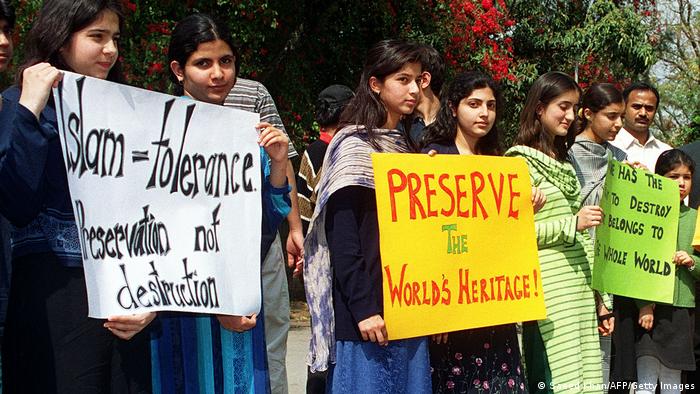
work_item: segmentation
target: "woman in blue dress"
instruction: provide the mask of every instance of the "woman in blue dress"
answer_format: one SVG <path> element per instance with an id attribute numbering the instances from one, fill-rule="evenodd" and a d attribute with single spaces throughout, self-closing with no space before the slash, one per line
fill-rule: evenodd
<path id="1" fill-rule="evenodd" d="M 161 313 L 153 330 L 151 345 L 153 384 L 153 393 L 266 393 L 270 391 L 267 372 L 263 320 L 260 315 L 244 316 L 205 315 L 178 313 Z M 234 84 L 240 65 L 238 57 L 230 35 L 223 26 L 216 23 L 207 15 L 193 14 L 180 21 L 174 29 L 168 52 L 172 80 L 176 83 L 176 93 L 195 100 L 221 105 Z M 264 121 L 256 126 L 260 133 L 261 161 L 264 171 L 262 194 L 263 214 L 261 256 L 265 255 L 273 240 L 278 226 L 289 212 L 288 188 L 286 174 L 288 138 L 283 132 Z"/>

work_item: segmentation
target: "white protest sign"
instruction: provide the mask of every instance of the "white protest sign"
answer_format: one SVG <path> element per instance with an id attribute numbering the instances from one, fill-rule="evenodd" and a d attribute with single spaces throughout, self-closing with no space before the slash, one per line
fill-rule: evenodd
<path id="1" fill-rule="evenodd" d="M 83 258 L 89 302 L 89 316 L 97 318 L 162 310 L 224 314 L 248 315 L 260 310 L 261 167 L 256 125 L 260 118 L 256 114 L 157 93 L 66 72 L 62 82 L 54 92 L 62 148 Z"/>

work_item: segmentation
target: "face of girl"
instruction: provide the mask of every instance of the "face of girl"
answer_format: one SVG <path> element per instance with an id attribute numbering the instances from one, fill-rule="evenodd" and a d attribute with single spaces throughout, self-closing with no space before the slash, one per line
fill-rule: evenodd
<path id="1" fill-rule="evenodd" d="M 663 175 L 668 178 L 669 178 L 678 182 L 680 195 L 680 200 L 685 199 L 688 195 L 691 189 L 692 183 L 692 174 L 688 166 L 684 165 L 678 165 L 672 170 Z"/>
<path id="2" fill-rule="evenodd" d="M 422 70 L 421 63 L 407 63 L 398 71 L 387 76 L 381 81 L 375 77 L 370 77 L 369 83 L 372 91 L 378 94 L 387 111 L 387 123 L 382 127 L 387 128 L 395 128 L 403 115 L 407 115 L 413 112 L 418 100 L 422 78 Z"/>
<path id="3" fill-rule="evenodd" d="M 73 33 L 67 45 L 61 49 L 61 55 L 67 66 L 77 73 L 101 79 L 105 79 L 117 60 L 118 54 L 118 40 L 120 35 L 118 15 L 112 11 L 106 10 L 99 14 L 95 20 L 83 29 Z"/>
<path id="4" fill-rule="evenodd" d="M 584 109 L 584 114 L 597 144 L 606 141 L 613 141 L 622 126 L 622 121 L 624 113 L 624 107 L 623 103 L 612 103 L 597 112 L 593 112 L 588 109 Z"/>
<path id="5" fill-rule="evenodd" d="M 575 119 L 575 107 L 579 99 L 579 94 L 576 90 L 572 90 L 559 95 L 548 104 L 540 106 L 537 111 L 538 118 L 543 127 L 544 131 L 552 137 L 561 136 L 566 136 L 569 128 Z"/>
<path id="6" fill-rule="evenodd" d="M 463 135 L 467 140 L 476 141 L 489 133 L 496 119 L 496 100 L 493 92 L 491 88 L 487 87 L 473 90 L 471 94 L 461 100 L 457 108 L 452 109 L 453 116 L 457 117 L 457 131 Z"/>
<path id="7" fill-rule="evenodd" d="M 171 69 L 182 83 L 186 95 L 196 100 L 214 104 L 222 104 L 235 83 L 235 59 L 232 49 L 225 41 L 219 39 L 199 44 L 196 51 L 191 54 L 183 68 L 176 60 L 171 63 Z"/>

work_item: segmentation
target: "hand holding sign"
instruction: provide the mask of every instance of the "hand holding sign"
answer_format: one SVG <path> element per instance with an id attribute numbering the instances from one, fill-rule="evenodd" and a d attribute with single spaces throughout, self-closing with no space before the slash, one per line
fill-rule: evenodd
<path id="1" fill-rule="evenodd" d="M 40 115 L 47 103 L 48 99 L 51 94 L 51 88 L 56 86 L 63 76 L 62 72 L 48 63 L 42 62 L 29 67 L 24 70 L 22 76 L 22 90 L 19 103 L 28 109 L 39 119 Z"/>
<path id="2" fill-rule="evenodd" d="M 583 206 L 577 214 L 577 223 L 576 227 L 577 231 L 581 231 L 585 230 L 589 228 L 598 226 L 601 222 L 603 217 L 603 212 L 601 208 L 597 206 Z"/>

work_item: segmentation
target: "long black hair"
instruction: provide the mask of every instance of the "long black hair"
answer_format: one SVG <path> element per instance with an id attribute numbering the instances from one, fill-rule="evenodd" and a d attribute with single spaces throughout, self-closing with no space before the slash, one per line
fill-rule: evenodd
<path id="1" fill-rule="evenodd" d="M 197 49 L 199 44 L 219 40 L 224 41 L 231 48 L 235 61 L 235 77 L 239 75 L 240 63 L 237 48 L 234 44 L 231 34 L 224 24 L 217 23 L 213 18 L 208 15 L 200 13 L 196 13 L 186 17 L 178 22 L 172 33 L 169 46 L 168 55 L 168 65 L 173 61 L 177 61 L 183 69 L 188 59 Z M 184 95 L 184 89 L 180 84 L 176 76 L 171 71 L 170 78 L 174 85 L 174 95 Z"/>
<path id="2" fill-rule="evenodd" d="M 432 143 L 449 144 L 453 143 L 457 135 L 458 120 L 453 114 L 453 110 L 456 111 L 461 101 L 469 96 L 475 89 L 490 88 L 496 99 L 496 122 L 500 117 L 503 101 L 499 86 L 492 77 L 484 73 L 475 71 L 467 71 L 457 75 L 442 96 L 440 109 L 437 115 L 435 122 L 428 126 L 420 144 L 422 148 Z M 479 139 L 476 145 L 476 154 L 501 155 L 500 136 L 495 122 L 489 133 Z"/>
<path id="3" fill-rule="evenodd" d="M 619 89 L 610 83 L 597 83 L 592 85 L 586 90 L 581 99 L 581 105 L 579 110 L 577 113 L 577 134 L 581 133 L 586 129 L 588 121 L 585 117 L 584 109 L 588 109 L 595 114 L 612 104 L 620 104 L 624 106 L 624 102 L 622 94 Z"/>
<path id="4" fill-rule="evenodd" d="M 563 72 L 553 71 L 541 75 L 533 84 L 528 93 L 524 107 L 520 115 L 518 133 L 515 140 L 516 145 L 525 145 L 548 154 L 552 153 L 556 159 L 562 161 L 567 159 L 567 150 L 573 144 L 575 137 L 575 121 L 571 124 L 566 136 L 555 136 L 551 143 L 539 119 L 537 112 L 540 106 L 546 106 L 561 95 L 574 90 L 580 95 L 580 88 L 573 78 Z"/>
<path id="5" fill-rule="evenodd" d="M 23 71 L 27 68 L 41 62 L 49 62 L 52 66 L 69 71 L 73 71 L 62 58 L 61 49 L 68 45 L 73 34 L 91 24 L 105 11 L 112 11 L 118 16 L 120 29 L 123 25 L 124 15 L 121 0 L 46 0 L 43 5 L 27 37 L 25 56 L 26 62 L 18 69 L 17 79 L 20 84 Z M 121 65 L 118 58 L 107 76 L 107 80 L 118 82 L 122 82 Z"/>
<path id="6" fill-rule="evenodd" d="M 421 48 L 418 44 L 395 39 L 381 41 L 373 46 L 368 52 L 359 84 L 356 90 L 355 95 L 341 115 L 339 128 L 350 125 L 364 126 L 369 138 L 370 142 L 375 148 L 380 149 L 375 142 L 374 129 L 383 127 L 387 120 L 387 110 L 378 95 L 371 90 L 369 83 L 371 76 L 383 82 L 386 77 L 398 71 L 407 64 L 412 63 L 421 64 L 422 57 Z M 408 136 L 411 126 L 411 117 L 406 117 L 403 122 L 403 131 L 409 144 L 414 144 Z"/>

